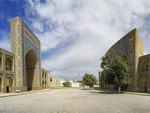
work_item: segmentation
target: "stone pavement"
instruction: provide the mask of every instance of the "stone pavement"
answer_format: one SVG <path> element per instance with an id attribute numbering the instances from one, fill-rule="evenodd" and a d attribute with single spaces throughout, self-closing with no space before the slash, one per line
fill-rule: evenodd
<path id="1" fill-rule="evenodd" d="M 8 97 L 12 96 L 16 96 L 28 94 L 41 92 L 46 91 L 52 90 L 50 89 L 44 89 L 42 90 L 38 90 L 25 92 L 17 93 L 0 93 L 0 98 Z"/>
<path id="2" fill-rule="evenodd" d="M 12 96 L 5 98 L 0 98 L 0 113 L 150 113 L 150 96 L 133 95 L 129 94 L 121 94 L 98 90 L 90 90 L 70 89 L 55 89 L 57 90 L 41 91 L 40 91 L 36 93 L 32 93 L 24 95 Z"/>

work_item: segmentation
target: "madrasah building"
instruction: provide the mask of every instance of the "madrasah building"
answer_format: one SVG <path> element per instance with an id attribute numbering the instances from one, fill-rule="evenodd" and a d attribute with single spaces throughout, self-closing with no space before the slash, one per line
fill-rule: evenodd
<path id="1" fill-rule="evenodd" d="M 20 17 L 16 17 L 11 20 L 10 21 L 10 30 L 11 48 L 11 52 L 8 51 L 0 48 L 0 92 L 3 93 L 13 92 L 17 91 L 21 92 L 33 90 L 38 90 L 51 87 L 50 86 L 50 72 L 46 70 L 41 68 L 41 44 L 39 40 L 36 36 L 31 30 L 24 22 Z"/>
<path id="2" fill-rule="evenodd" d="M 139 30 L 135 28 L 127 34 L 112 46 L 108 51 L 111 49 L 115 50 L 113 52 L 114 55 L 119 55 L 123 57 L 127 62 L 128 63 L 131 76 L 131 83 L 128 87 L 127 90 L 130 91 L 150 92 L 150 54 L 144 55 L 144 46 L 140 38 L 139 31 Z M 104 79 L 105 81 L 105 75 L 103 72 L 99 72 L 99 80 L 100 88 L 105 89 L 114 89 L 114 87 L 113 85 L 109 86 L 110 85 L 105 84 Z"/>

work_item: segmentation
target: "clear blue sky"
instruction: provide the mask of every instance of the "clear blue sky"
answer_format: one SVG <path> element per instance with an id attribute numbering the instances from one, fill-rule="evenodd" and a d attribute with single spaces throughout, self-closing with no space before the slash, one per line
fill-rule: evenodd
<path id="1" fill-rule="evenodd" d="M 0 31 L 10 32 L 8 31 L 10 31 L 10 27 L 8 26 L 10 26 L 9 21 L 10 19 L 15 17 L 18 16 L 22 18 L 27 20 L 27 18 L 25 16 L 25 10 L 24 5 L 25 7 L 25 1 L 20 0 L 16 2 L 17 1 L 2 0 L 0 0 Z"/>

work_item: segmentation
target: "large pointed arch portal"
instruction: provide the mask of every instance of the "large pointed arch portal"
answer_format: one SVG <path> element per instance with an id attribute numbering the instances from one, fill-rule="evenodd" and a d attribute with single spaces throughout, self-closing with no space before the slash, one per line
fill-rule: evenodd
<path id="1" fill-rule="evenodd" d="M 37 82 L 36 77 L 37 79 L 37 73 L 36 72 L 37 68 L 36 70 L 37 59 L 35 54 L 33 50 L 34 49 L 29 49 L 31 50 L 27 50 L 29 51 L 27 52 L 25 57 L 26 71 L 26 82 L 27 90 L 30 91 L 28 90 L 33 90 L 36 86 Z"/>
<path id="2" fill-rule="evenodd" d="M 11 49 L 12 51 L 15 55 L 15 63 L 14 61 L 15 69 L 15 88 L 16 86 L 15 90 L 20 90 L 21 92 L 29 90 L 37 90 L 41 89 L 40 84 L 41 63 L 41 50 L 40 41 L 32 31 L 25 23 L 21 18 L 17 17 L 15 18 L 14 18 L 10 21 L 11 25 L 10 24 L 11 28 Z M 12 68 L 8 68 L 12 65 L 7 65 L 8 69 L 10 70 Z"/>

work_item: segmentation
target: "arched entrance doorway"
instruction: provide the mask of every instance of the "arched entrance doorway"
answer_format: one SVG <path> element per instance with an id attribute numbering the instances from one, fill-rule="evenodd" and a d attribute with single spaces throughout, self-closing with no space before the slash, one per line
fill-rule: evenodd
<path id="1" fill-rule="evenodd" d="M 0 70 L 2 70 L 2 57 L 0 55 Z"/>
<path id="2" fill-rule="evenodd" d="M 36 86 L 36 80 L 37 82 L 36 77 L 36 63 L 37 59 L 35 54 L 33 50 L 31 48 L 26 54 L 25 58 L 26 68 L 26 84 L 28 92 L 29 91 L 34 89 L 32 88 Z"/>
<path id="3" fill-rule="evenodd" d="M 10 77 L 7 77 L 7 81 L 6 84 L 7 82 L 6 87 L 6 91 L 7 93 L 12 92 L 13 85 L 13 81 L 12 77 L 8 76 Z"/>
<path id="4" fill-rule="evenodd" d="M 0 94 L 2 91 L 2 78 L 0 76 Z"/>
<path id="5" fill-rule="evenodd" d="M 147 92 L 147 78 L 144 83 L 144 92 Z"/>

